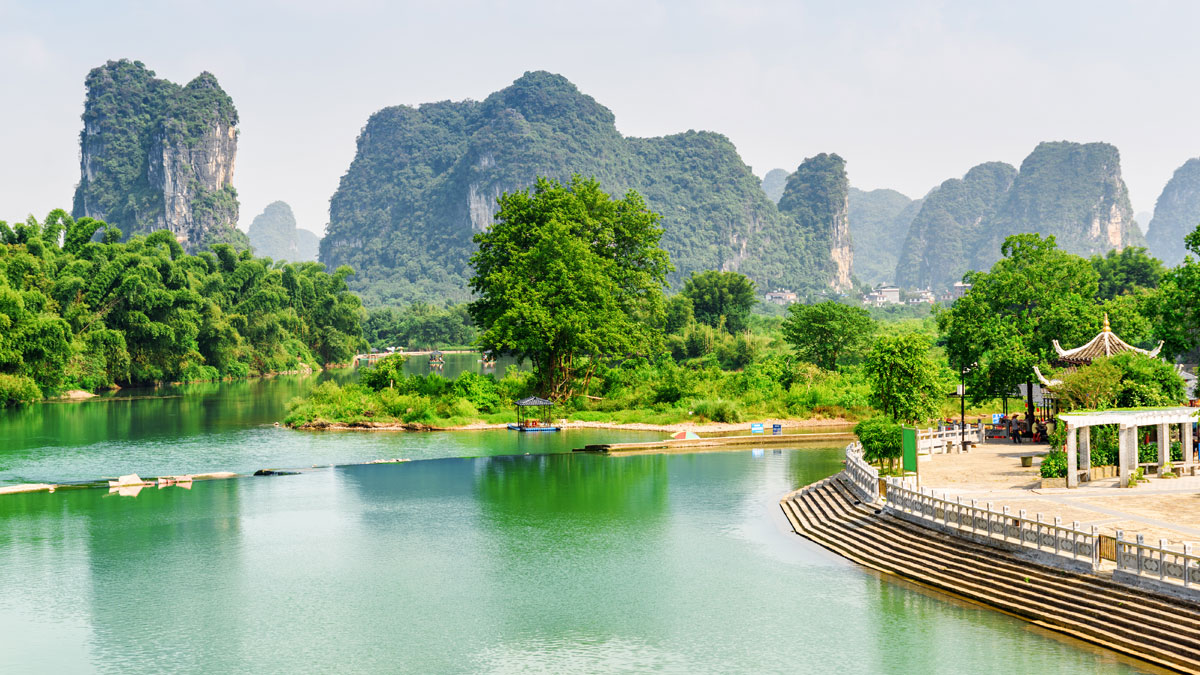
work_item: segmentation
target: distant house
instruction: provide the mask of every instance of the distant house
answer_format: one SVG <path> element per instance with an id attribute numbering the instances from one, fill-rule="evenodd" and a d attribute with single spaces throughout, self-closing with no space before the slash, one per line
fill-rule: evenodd
<path id="1" fill-rule="evenodd" d="M 972 286 L 971 284 L 960 281 L 954 284 L 951 290 L 951 299 L 956 300 L 965 296 Z"/>
<path id="2" fill-rule="evenodd" d="M 909 305 L 928 304 L 934 304 L 936 301 L 936 295 L 929 289 L 923 289 L 914 292 L 912 296 L 907 301 Z"/>
<path id="3" fill-rule="evenodd" d="M 889 285 L 880 285 L 863 297 L 863 305 L 881 306 L 887 304 L 901 304 L 900 295 L 900 290 L 898 287 Z"/>
<path id="4" fill-rule="evenodd" d="M 772 303 L 783 306 L 789 305 L 798 302 L 798 297 L 796 293 L 790 290 L 781 288 L 772 291 L 765 294 L 765 302 Z"/>

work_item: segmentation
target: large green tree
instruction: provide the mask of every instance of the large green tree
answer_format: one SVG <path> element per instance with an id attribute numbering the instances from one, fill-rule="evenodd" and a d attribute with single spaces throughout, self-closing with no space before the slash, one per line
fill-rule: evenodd
<path id="1" fill-rule="evenodd" d="M 936 415 L 943 397 L 944 380 L 943 372 L 930 356 L 930 344 L 924 336 L 914 333 L 883 336 L 877 339 L 864 361 L 865 370 L 871 387 L 871 404 L 898 422 L 919 423 L 927 421 Z"/>
<path id="2" fill-rule="evenodd" d="M 1107 252 L 1106 256 L 1093 255 L 1090 261 L 1098 275 L 1098 294 L 1101 299 L 1108 300 L 1121 295 L 1133 293 L 1141 289 L 1156 289 L 1165 271 L 1162 262 L 1149 255 L 1146 248 L 1131 246 L 1118 251 L 1114 249 Z"/>
<path id="3" fill-rule="evenodd" d="M 482 332 L 477 342 L 484 348 L 530 360 L 536 370 L 542 394 L 556 398 L 571 396 L 576 375 L 582 367 L 585 385 L 597 364 L 608 357 L 653 353 L 660 348 L 664 306 L 663 287 L 671 264 L 658 242 L 662 234 L 658 215 L 648 210 L 639 194 L 631 191 L 618 201 L 602 191 L 598 182 L 575 175 L 568 185 L 540 177 L 531 189 L 502 194 L 494 223 L 474 238 L 479 250 L 470 258 L 475 271 L 470 283 L 478 298 L 468 306 L 473 320 Z"/>
<path id="4" fill-rule="evenodd" d="M 320 263 L 278 264 L 220 244 L 198 255 L 186 255 L 170 231 L 161 230 L 120 243 L 120 231 L 92 218 L 75 219 L 56 209 L 41 224 L 34 218 L 12 225 L 0 221 L 0 372 L 6 387 L 22 396 L 0 395 L 6 401 L 28 400 L 31 382 L 42 396 L 66 388 L 96 389 L 108 386 L 240 377 L 348 360 L 361 345 L 362 304 L 346 289 L 347 266 L 328 274 Z"/>
<path id="5" fill-rule="evenodd" d="M 716 327 L 724 323 L 724 327 L 731 333 L 741 332 L 746 329 L 750 312 L 757 300 L 754 282 L 740 273 L 729 271 L 709 271 L 689 276 L 680 293 L 692 301 L 694 315 L 697 321 Z"/>
<path id="6" fill-rule="evenodd" d="M 967 369 L 968 396 L 977 402 L 1012 393 L 1021 383 L 1029 386 L 1028 413 L 1034 415 L 1032 395 L 1033 367 L 1050 361 L 1055 355 L 1051 342 L 1056 339 L 1064 345 L 1077 345 L 1094 336 L 1099 324 L 1100 305 L 1096 303 L 1098 273 L 1087 260 L 1058 249 L 1053 236 L 1044 238 L 1035 233 L 1009 236 L 1002 245 L 1003 258 L 987 272 L 969 272 L 965 279 L 973 285 L 967 294 L 938 316 L 938 325 L 946 340 L 947 353 L 952 369 Z"/>
<path id="7" fill-rule="evenodd" d="M 1195 354 L 1200 348 L 1200 264 L 1197 260 L 1200 255 L 1200 225 L 1186 237 L 1184 242 L 1189 254 L 1180 265 L 1170 270 L 1164 275 L 1157 297 L 1153 298 L 1151 312 L 1155 319 L 1154 324 L 1155 337 L 1164 341 L 1163 355 L 1173 357 L 1185 354 Z"/>
<path id="8" fill-rule="evenodd" d="M 846 305 L 833 300 L 810 305 L 794 304 L 788 307 L 788 316 L 782 324 L 783 335 L 799 357 L 827 370 L 835 369 L 840 359 L 858 355 L 869 345 L 875 330 L 875 324 L 866 308 Z"/>

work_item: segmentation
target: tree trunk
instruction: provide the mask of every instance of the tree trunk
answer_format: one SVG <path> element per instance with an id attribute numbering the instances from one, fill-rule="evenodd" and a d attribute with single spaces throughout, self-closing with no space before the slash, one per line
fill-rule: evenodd
<path id="1" fill-rule="evenodd" d="M 1031 381 L 1027 381 L 1027 410 L 1028 414 L 1027 421 L 1029 422 L 1031 430 L 1033 421 L 1035 418 L 1035 409 L 1032 386 L 1033 386 Z"/>

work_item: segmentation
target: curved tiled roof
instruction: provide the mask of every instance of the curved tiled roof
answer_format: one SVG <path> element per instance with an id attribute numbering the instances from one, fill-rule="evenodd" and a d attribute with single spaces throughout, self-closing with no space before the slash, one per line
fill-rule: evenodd
<path id="1" fill-rule="evenodd" d="M 1163 345 L 1162 341 L 1152 350 L 1141 349 L 1128 344 L 1115 335 L 1111 330 L 1107 313 L 1105 313 L 1102 331 L 1086 344 L 1070 350 L 1064 350 L 1056 339 L 1052 343 L 1061 360 L 1079 363 L 1089 363 L 1096 358 L 1111 356 L 1126 351 L 1134 351 L 1152 357 L 1157 356 Z"/>

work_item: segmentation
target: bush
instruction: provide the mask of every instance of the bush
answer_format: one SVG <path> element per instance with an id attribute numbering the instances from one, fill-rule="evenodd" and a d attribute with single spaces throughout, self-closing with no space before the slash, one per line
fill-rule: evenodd
<path id="1" fill-rule="evenodd" d="M 1060 478 L 1067 476 L 1067 461 L 1066 452 L 1059 450 L 1051 450 L 1043 459 L 1040 468 L 1040 474 L 1042 478 Z"/>
<path id="2" fill-rule="evenodd" d="M 406 361 L 406 356 L 395 354 L 380 359 L 373 365 L 363 370 L 360 375 L 360 382 L 371 389 L 378 391 L 394 387 L 394 383 L 402 380 L 406 377 L 403 371 L 403 366 Z"/>
<path id="3" fill-rule="evenodd" d="M 877 416 L 860 422 L 855 426 L 854 431 L 863 447 L 865 461 L 873 463 L 881 463 L 885 459 L 892 462 L 902 456 L 902 433 L 901 426 L 890 419 L 882 416 Z"/>
<path id="4" fill-rule="evenodd" d="M 697 402 L 693 408 L 695 414 L 714 422 L 735 423 L 742 421 L 741 413 L 736 403 L 721 399 L 716 400 L 705 400 Z"/>
<path id="5" fill-rule="evenodd" d="M 490 413 L 497 412 L 501 406 L 501 397 L 494 377 L 490 375 L 482 375 L 468 371 L 460 374 L 451 387 L 454 394 L 468 402 L 472 408 L 471 415 L 477 415 L 479 411 Z M 467 416 L 466 413 L 457 416 Z"/>
<path id="6" fill-rule="evenodd" d="M 0 373 L 0 407 L 18 406 L 28 404 L 40 400 L 42 396 L 42 392 L 34 381 L 30 377 Z"/>

